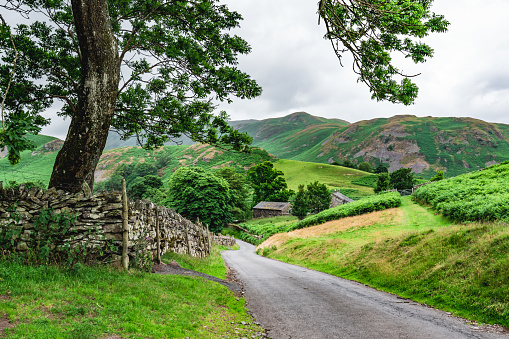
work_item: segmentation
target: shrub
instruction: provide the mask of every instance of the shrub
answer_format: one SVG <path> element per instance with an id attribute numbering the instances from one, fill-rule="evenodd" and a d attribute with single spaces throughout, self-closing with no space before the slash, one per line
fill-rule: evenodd
<path id="1" fill-rule="evenodd" d="M 358 215 L 380 210 L 397 207 L 401 205 L 401 198 L 398 192 L 391 192 L 375 196 L 368 197 L 349 203 L 337 206 L 337 207 L 325 210 L 315 215 L 306 218 L 289 226 L 287 231 L 293 230 L 324 223 L 328 221 L 334 220 L 346 217 Z"/>

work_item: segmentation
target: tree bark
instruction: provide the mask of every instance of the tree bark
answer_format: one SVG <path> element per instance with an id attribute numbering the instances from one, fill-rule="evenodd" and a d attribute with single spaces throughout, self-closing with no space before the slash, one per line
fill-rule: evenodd
<path id="1" fill-rule="evenodd" d="M 120 73 L 120 61 L 117 42 L 113 33 L 109 14 L 107 0 L 72 0 L 72 9 L 81 53 L 82 75 L 78 98 L 77 110 L 72 119 L 66 139 L 56 159 L 49 186 L 71 192 L 78 192 L 85 181 L 93 189 L 95 168 L 103 151 L 116 104 Z"/>

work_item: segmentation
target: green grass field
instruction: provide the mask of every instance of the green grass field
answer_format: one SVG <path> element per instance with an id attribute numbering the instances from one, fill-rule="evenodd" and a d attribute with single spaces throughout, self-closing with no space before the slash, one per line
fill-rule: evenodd
<path id="1" fill-rule="evenodd" d="M 0 314 L 13 325 L 3 330 L 3 337 L 14 338 L 103 338 L 113 336 L 129 338 L 188 338 L 250 337 L 263 329 L 253 324 L 253 320 L 247 312 L 244 299 L 236 297 L 224 286 L 201 278 L 151 274 L 132 271 L 125 273 L 112 269 L 81 266 L 77 269 L 69 270 L 55 266 L 23 266 L 11 261 L 1 260 L 0 265 Z M 166 260 L 175 259 L 184 266 L 225 277 L 226 271 L 219 253 L 220 248 L 215 247 L 212 258 L 199 259 L 172 255 Z"/>
<path id="2" fill-rule="evenodd" d="M 349 168 L 325 164 L 314 163 L 291 160 L 280 159 L 273 163 L 275 168 L 282 171 L 290 189 L 297 190 L 299 185 L 306 185 L 315 181 L 325 184 L 330 189 L 346 189 L 347 195 L 356 198 L 373 195 L 373 188 L 354 184 L 352 181 L 369 175 L 369 173 Z"/>

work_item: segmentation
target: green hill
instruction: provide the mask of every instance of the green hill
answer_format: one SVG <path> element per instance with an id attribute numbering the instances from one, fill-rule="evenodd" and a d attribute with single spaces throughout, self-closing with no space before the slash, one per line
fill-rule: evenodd
<path id="1" fill-rule="evenodd" d="M 238 129 L 239 131 L 246 132 L 253 137 L 253 145 L 265 149 L 279 158 L 286 159 L 292 159 L 309 150 L 326 139 L 333 133 L 342 128 L 348 125 L 348 122 L 337 119 L 329 119 L 313 116 L 304 112 L 297 112 L 281 118 L 266 119 L 264 120 L 231 121 L 230 125 Z"/>
<path id="2" fill-rule="evenodd" d="M 291 159 L 326 163 L 334 161 L 340 162 L 347 159 L 359 163 L 367 160 L 374 166 L 383 163 L 389 166 L 389 170 L 393 171 L 402 167 L 411 167 L 415 173 L 421 173 L 426 177 L 430 177 L 437 171 L 445 171 L 447 178 L 469 172 L 498 163 L 509 160 L 509 125 L 488 123 L 480 120 L 469 118 L 439 118 L 427 117 L 421 118 L 408 115 L 389 118 L 382 118 L 358 122 L 337 130 L 321 143 L 316 143 L 313 148 L 294 157 Z"/>

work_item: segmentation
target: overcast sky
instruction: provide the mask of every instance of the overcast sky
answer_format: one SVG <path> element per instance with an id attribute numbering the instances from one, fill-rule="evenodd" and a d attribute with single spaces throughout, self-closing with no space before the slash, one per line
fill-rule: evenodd
<path id="1" fill-rule="evenodd" d="M 425 39 L 435 51 L 435 56 L 423 64 L 415 65 L 410 62 L 402 70 L 423 74 L 415 79 L 420 89 L 416 103 L 410 106 L 372 101 L 366 84 L 357 83 L 357 76 L 352 72 L 350 56 L 346 56 L 341 67 L 329 42 L 323 39 L 326 26 L 317 24 L 317 0 L 224 0 L 232 10 L 240 12 L 245 17 L 237 33 L 252 45 L 252 53 L 241 58 L 240 67 L 258 81 L 264 91 L 258 99 L 239 101 L 224 107 L 234 120 L 245 119 L 260 119 L 283 116 L 296 111 L 304 111 L 317 116 L 342 119 L 352 122 L 380 117 L 388 117 L 399 114 L 410 114 L 420 116 L 439 116 L 472 117 L 492 122 L 509 123 L 509 19 L 509 0 L 435 0 L 434 12 L 445 16 L 451 23 L 448 33 L 436 34 Z"/>
<path id="2" fill-rule="evenodd" d="M 236 100 L 233 104 L 220 106 L 235 120 L 281 117 L 297 111 L 304 111 L 317 116 L 343 119 L 350 122 L 404 114 L 441 117 L 471 117 L 493 122 L 509 124 L 509 19 L 509 0 L 435 0 L 434 12 L 445 15 L 451 24 L 448 32 L 430 36 L 425 41 L 435 49 L 435 56 L 423 64 L 415 65 L 407 62 L 402 69 L 408 73 L 423 73 L 415 80 L 420 89 L 416 103 L 410 106 L 372 101 L 366 85 L 357 82 L 357 77 L 352 70 L 350 57 L 346 55 L 341 68 L 329 42 L 323 39 L 325 28 L 324 24 L 319 25 L 316 12 L 318 0 L 222 0 L 230 9 L 240 12 L 244 18 L 239 29 L 234 32 L 250 43 L 253 52 L 246 56 L 241 56 L 239 68 L 252 76 L 263 88 L 263 95 L 253 100 Z M 42 133 L 65 138 L 67 124 L 56 121 Z"/>

